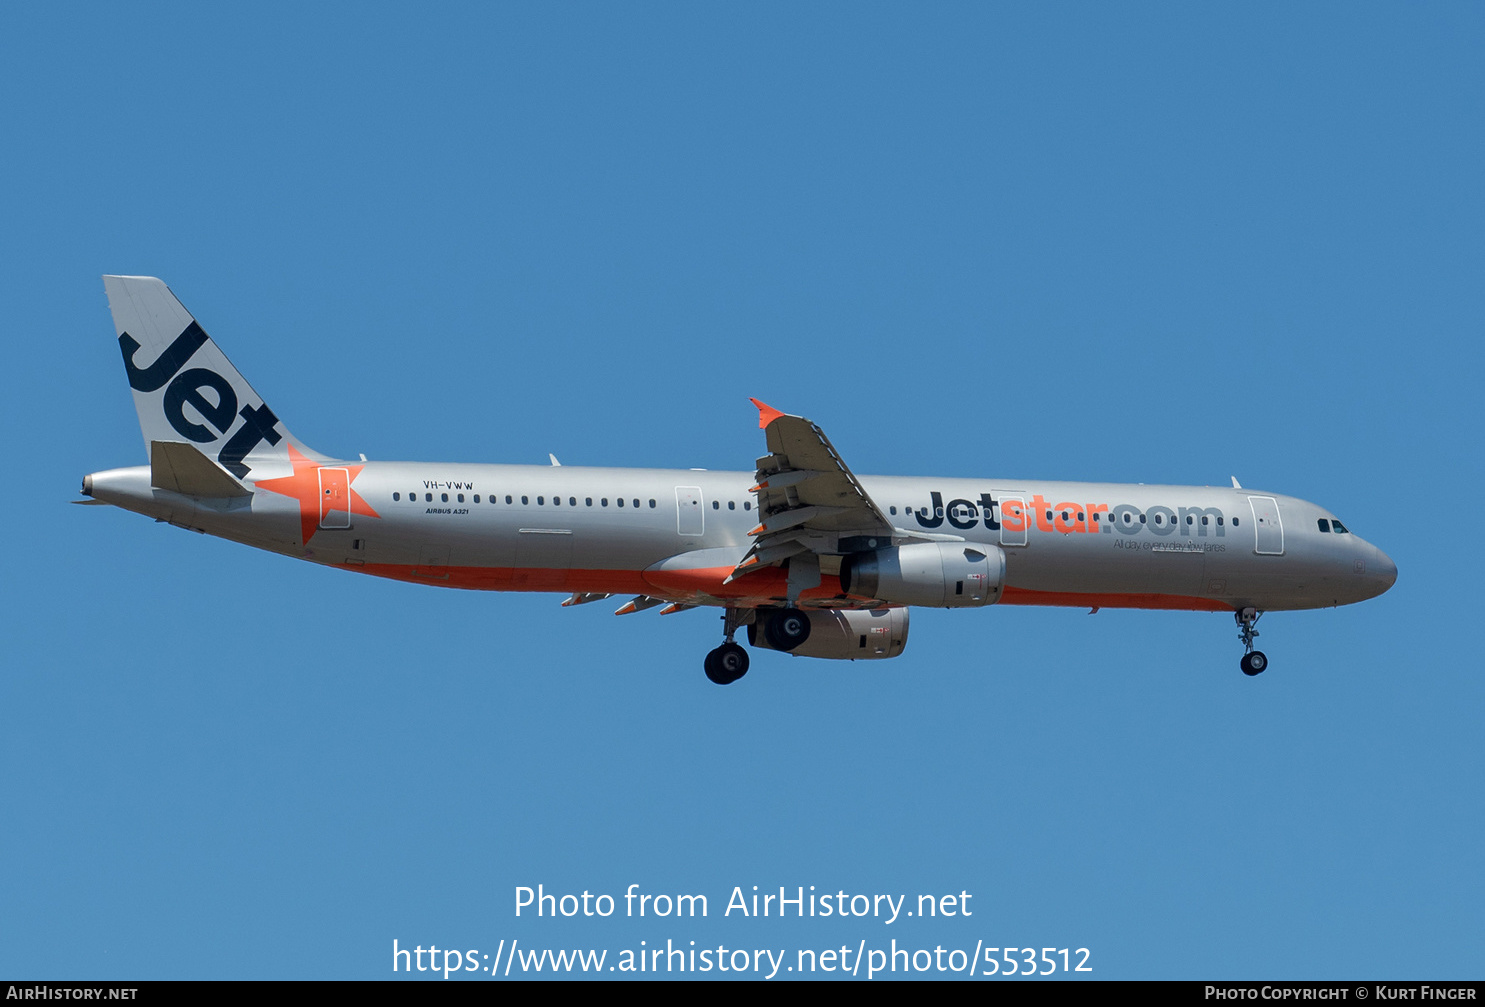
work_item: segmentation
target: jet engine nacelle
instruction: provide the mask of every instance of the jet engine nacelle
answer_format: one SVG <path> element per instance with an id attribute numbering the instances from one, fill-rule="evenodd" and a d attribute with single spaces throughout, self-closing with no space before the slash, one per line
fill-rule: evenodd
<path id="1" fill-rule="evenodd" d="M 909 626 L 909 611 L 905 608 L 884 608 L 875 610 L 806 610 L 812 628 L 806 641 L 790 652 L 795 655 L 829 659 L 884 659 L 900 655 L 905 648 Z M 775 649 L 768 642 L 764 623 L 775 614 L 768 610 L 760 610 L 754 623 L 748 625 L 749 645 L 761 649 Z"/>
<path id="2" fill-rule="evenodd" d="M 983 606 L 997 602 L 1001 598 L 1006 565 L 1004 552 L 999 546 L 965 542 L 961 543 L 916 543 L 849 556 L 843 561 L 840 576 L 843 590 L 850 595 L 877 599 L 891 604 L 949 608 Z"/>

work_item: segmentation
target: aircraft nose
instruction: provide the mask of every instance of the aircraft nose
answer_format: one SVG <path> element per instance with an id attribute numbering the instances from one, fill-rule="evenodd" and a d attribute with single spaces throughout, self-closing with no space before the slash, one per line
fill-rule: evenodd
<path id="1" fill-rule="evenodd" d="M 1369 565 L 1369 571 L 1379 587 L 1378 594 L 1385 592 L 1393 586 L 1397 577 L 1397 568 L 1394 562 L 1384 553 L 1373 545 L 1375 556 L 1374 563 Z"/>

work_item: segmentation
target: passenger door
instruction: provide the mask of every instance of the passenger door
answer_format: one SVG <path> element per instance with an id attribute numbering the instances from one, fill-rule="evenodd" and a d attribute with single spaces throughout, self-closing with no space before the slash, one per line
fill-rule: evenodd
<path id="1" fill-rule="evenodd" d="M 1255 553 L 1262 555 L 1280 555 L 1284 554 L 1283 531 L 1276 499 L 1269 497 L 1249 496 L 1255 527 Z"/>
<path id="2" fill-rule="evenodd" d="M 319 527 L 323 529 L 345 529 L 350 527 L 349 494 L 348 469 L 319 467 L 318 471 L 320 490 Z"/>

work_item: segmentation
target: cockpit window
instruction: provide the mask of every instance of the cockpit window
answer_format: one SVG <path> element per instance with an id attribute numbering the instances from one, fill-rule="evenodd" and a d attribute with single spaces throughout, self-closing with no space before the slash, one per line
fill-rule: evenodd
<path id="1" fill-rule="evenodd" d="M 1319 531 L 1323 533 L 1330 533 L 1330 522 L 1326 519 L 1322 518 L 1317 521 Z"/>
<path id="2" fill-rule="evenodd" d="M 1348 529 L 1343 524 L 1337 520 L 1333 520 L 1332 525 L 1334 532 L 1340 534 L 1344 534 L 1348 533 Z"/>

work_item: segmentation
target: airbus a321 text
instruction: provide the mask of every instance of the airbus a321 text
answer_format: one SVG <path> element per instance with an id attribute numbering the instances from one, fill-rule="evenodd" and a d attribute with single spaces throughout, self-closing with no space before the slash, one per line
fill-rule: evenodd
<path id="1" fill-rule="evenodd" d="M 705 605 L 722 610 L 724 640 L 704 661 L 710 680 L 733 683 L 749 669 L 748 652 L 733 639 L 744 626 L 752 647 L 830 659 L 891 659 L 905 650 L 911 606 L 974 608 L 996 604 L 1163 609 L 1234 613 L 1243 647 L 1242 671 L 1256 676 L 1268 661 L 1254 646 L 1255 624 L 1264 611 L 1322 608 L 1362 601 L 1385 592 L 1397 578 L 1394 562 L 1318 505 L 1270 492 L 1231 488 L 855 475 L 816 424 L 755 401 L 768 448 L 751 472 L 542 466 L 338 460 L 318 453 L 293 436 L 165 285 L 154 277 L 105 276 L 104 281 L 150 464 L 97 472 L 83 478 L 84 503 L 110 504 L 176 525 L 317 563 L 413 583 L 475 590 L 563 592 L 569 607 L 624 595 L 618 615 L 661 606 L 667 614 Z"/>

